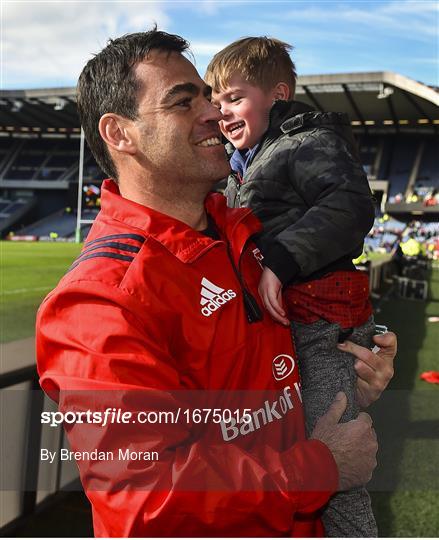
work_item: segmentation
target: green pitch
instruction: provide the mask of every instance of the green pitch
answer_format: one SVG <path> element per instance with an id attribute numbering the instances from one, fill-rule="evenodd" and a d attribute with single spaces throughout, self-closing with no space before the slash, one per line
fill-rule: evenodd
<path id="1" fill-rule="evenodd" d="M 395 298 L 384 304 L 382 312 L 375 316 L 377 323 L 385 324 L 398 335 L 398 353 L 395 363 L 395 376 L 381 399 L 372 406 L 371 412 L 379 439 L 378 467 L 371 485 L 373 506 L 378 523 L 380 536 L 389 537 L 439 537 L 439 386 L 420 380 L 419 376 L 423 371 L 439 370 L 439 322 L 430 322 L 429 317 L 439 317 L 439 267 L 430 272 L 428 302 Z"/>
<path id="2" fill-rule="evenodd" d="M 0 311 L 0 343 L 21 339 L 34 335 L 35 314 L 39 305 L 48 292 L 53 288 L 64 274 L 81 250 L 82 245 L 69 243 L 17 242 L 0 242 L 0 292 L 2 301 Z"/>

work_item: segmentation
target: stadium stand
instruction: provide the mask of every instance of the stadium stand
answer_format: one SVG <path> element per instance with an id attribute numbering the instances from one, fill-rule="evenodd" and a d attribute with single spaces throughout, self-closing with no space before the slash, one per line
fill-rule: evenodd
<path id="1" fill-rule="evenodd" d="M 77 221 L 77 213 L 69 208 L 60 210 L 46 217 L 39 221 L 21 229 L 18 234 L 25 236 L 35 236 L 41 239 L 49 239 L 52 232 L 55 233 L 58 238 L 74 238 Z M 96 209 L 85 209 L 82 214 L 83 219 L 92 220 L 96 217 L 98 210 Z M 85 226 L 83 230 L 84 234 L 88 228 Z"/>
<path id="2" fill-rule="evenodd" d="M 18 179 L 23 180 L 61 180 L 78 178 L 78 156 L 79 148 L 78 141 L 73 139 L 59 139 L 47 138 L 37 139 L 31 138 L 29 139 L 13 139 L 9 144 L 9 149 L 3 148 L 3 166 L 0 172 L 0 179 L 5 181 Z M 87 148 L 84 163 L 85 179 L 96 179 L 100 172 Z M 3 144 L 5 139 L 0 139 Z"/>
<path id="3" fill-rule="evenodd" d="M 421 213 L 428 220 L 437 220 L 439 215 L 434 188 L 439 188 L 439 162 L 436 157 L 436 150 L 439 146 L 439 93 L 436 89 L 391 72 L 359 73 L 305 76 L 299 78 L 295 97 L 321 110 L 345 112 L 349 114 L 354 132 L 357 136 L 360 155 L 372 187 L 380 204 L 380 209 L 406 222 Z M 76 208 L 79 171 L 80 126 L 76 109 L 75 88 L 56 88 L 52 89 L 0 91 L 0 197 L 12 200 L 19 199 L 25 189 L 27 197 L 36 198 L 34 210 L 25 216 L 17 214 L 15 220 L 10 216 L 9 225 L 28 230 L 27 226 L 50 215 L 62 216 L 61 210 L 66 207 Z M 98 185 L 104 177 L 85 144 L 83 172 L 84 183 L 92 182 Z M 65 223 L 60 223 L 57 229 L 64 231 Z M 3 227 L 1 232 L 6 235 L 8 227 Z"/>
<path id="4" fill-rule="evenodd" d="M 416 147 L 411 140 L 398 137 L 392 140 L 393 146 L 390 158 L 390 164 L 388 178 L 390 184 L 389 197 L 395 196 L 399 193 L 405 193 L 407 188 L 410 173 L 412 169 L 416 155 Z"/>
<path id="5" fill-rule="evenodd" d="M 404 221 L 412 220 L 414 216 L 424 215 L 427 220 L 438 220 L 438 209 L 423 204 L 432 197 L 432 189 L 418 195 L 418 187 L 438 187 L 439 167 L 435 149 L 439 148 L 439 95 L 437 90 L 397 74 L 389 72 L 358 73 L 308 76 L 299 78 L 297 99 L 305 101 L 322 110 L 334 110 L 347 112 L 350 116 L 353 129 L 358 139 L 360 155 L 371 185 L 380 203 L 380 210 L 395 216 Z"/>
<path id="6" fill-rule="evenodd" d="M 439 188 L 439 169 L 438 148 L 437 141 L 431 140 L 426 142 L 424 149 L 423 157 L 417 178 L 415 186 L 420 188 L 422 187 Z"/>
<path id="7" fill-rule="evenodd" d="M 8 201 L 4 199 L 1 199 L 0 204 L 0 234 L 8 230 L 14 224 L 25 217 L 35 206 L 37 202 L 35 197 L 30 197 L 26 198 L 17 198 L 17 199 Z"/>
<path id="8" fill-rule="evenodd" d="M 395 243 L 402 234 L 406 228 L 406 224 L 391 218 L 387 216 L 376 218 L 372 228 L 365 240 L 365 250 L 367 253 L 372 252 L 380 252 L 389 253 L 394 247 Z"/>

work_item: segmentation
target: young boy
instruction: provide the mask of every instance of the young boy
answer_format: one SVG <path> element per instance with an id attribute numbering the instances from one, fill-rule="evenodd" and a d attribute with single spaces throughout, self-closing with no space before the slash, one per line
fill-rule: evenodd
<path id="1" fill-rule="evenodd" d="M 325 412 L 340 389 L 347 394 L 349 404 L 342 422 L 357 417 L 361 403 L 355 396 L 356 376 L 353 357 L 343 351 L 342 343 L 346 338 L 370 347 L 375 327 L 372 317 L 367 276 L 357 271 L 351 261 L 362 252 L 363 240 L 374 221 L 374 210 L 367 178 L 359 161 L 347 116 L 340 113 L 317 112 L 307 105 L 294 101 L 296 71 L 289 55 L 292 46 L 275 39 L 255 37 L 238 40 L 215 55 L 208 67 L 205 78 L 213 90 L 212 99 L 222 112 L 221 131 L 235 148 L 230 161 L 234 173 L 229 177 L 226 192 L 229 206 L 250 206 L 264 224 L 264 230 L 259 239 L 265 267 L 259 288 L 260 295 L 271 316 L 283 324 L 291 322 L 300 366 L 307 429 L 310 434 L 317 419 Z M 361 487 L 355 490 L 336 494 L 322 516 L 327 537 L 376 537 L 377 530 L 367 491 Z"/>

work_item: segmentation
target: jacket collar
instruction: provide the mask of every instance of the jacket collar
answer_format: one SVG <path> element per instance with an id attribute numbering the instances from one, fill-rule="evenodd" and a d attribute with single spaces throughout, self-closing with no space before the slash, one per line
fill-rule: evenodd
<path id="1" fill-rule="evenodd" d="M 345 129 L 350 127 L 349 117 L 345 113 L 329 112 L 321 112 L 314 109 L 307 104 L 297 101 L 289 101 L 277 100 L 270 111 L 269 126 L 256 150 L 246 162 L 246 169 L 250 166 L 254 159 L 255 155 L 277 140 L 279 136 L 285 133 L 291 133 L 302 130 L 304 128 L 315 128 L 324 126 L 339 131 L 348 139 L 350 131 Z"/>
<path id="2" fill-rule="evenodd" d="M 97 219 L 103 219 L 107 216 L 134 228 L 163 245 L 164 247 L 184 263 L 190 263 L 194 261 L 220 241 L 211 238 L 190 227 L 181 221 L 153 209 L 124 198 L 120 194 L 117 184 L 112 179 L 108 179 L 103 182 L 101 192 L 101 212 Z M 237 262 L 244 246 L 248 239 L 262 228 L 259 222 L 249 209 L 232 209 L 227 207 L 225 196 L 218 194 L 208 194 L 205 203 L 206 211 L 211 215 L 223 240 L 230 243 L 235 262 Z"/>
<path id="3" fill-rule="evenodd" d="M 283 124 L 290 119 L 299 118 L 305 113 L 318 113 L 308 105 L 304 103 L 296 101 L 287 101 L 279 100 L 275 102 L 270 111 L 269 120 L 269 125 L 260 142 L 243 156 L 231 143 L 226 144 L 226 149 L 233 171 L 238 172 L 243 176 L 258 152 L 279 137 L 284 131 Z"/>
<path id="4" fill-rule="evenodd" d="M 278 130 L 285 120 L 300 114 L 311 112 L 317 112 L 310 106 L 304 103 L 297 101 L 289 101 L 278 100 L 274 104 L 270 111 L 268 134 L 273 130 Z"/>
<path id="5" fill-rule="evenodd" d="M 245 150 L 240 150 L 236 149 L 233 153 L 230 159 L 230 163 L 231 167 L 234 171 L 239 172 L 243 176 L 244 176 L 247 168 L 253 157 L 256 153 L 260 144 L 256 144 L 253 148 Z"/>

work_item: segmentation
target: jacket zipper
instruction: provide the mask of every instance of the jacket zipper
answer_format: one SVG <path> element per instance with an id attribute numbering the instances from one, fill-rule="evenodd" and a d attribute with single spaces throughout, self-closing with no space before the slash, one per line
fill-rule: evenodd
<path id="1" fill-rule="evenodd" d="M 244 181 L 240 173 L 236 171 L 235 176 L 236 190 L 237 190 L 236 194 L 236 198 L 237 206 L 234 207 L 241 207 L 240 200 L 240 193 L 241 185 L 242 185 Z"/>
<path id="2" fill-rule="evenodd" d="M 240 284 L 241 291 L 243 296 L 244 305 L 247 317 L 248 323 L 254 323 L 263 320 L 263 314 L 256 300 L 247 288 L 238 267 L 235 264 L 231 250 L 230 244 L 227 240 L 226 243 L 228 256 L 235 274 Z M 245 244 L 242 252 L 243 253 L 245 249 Z"/>

